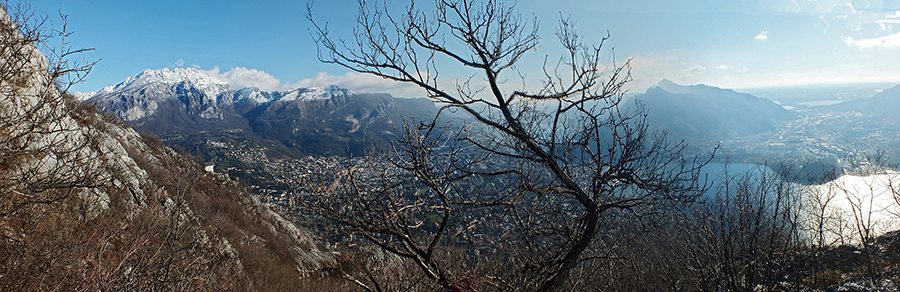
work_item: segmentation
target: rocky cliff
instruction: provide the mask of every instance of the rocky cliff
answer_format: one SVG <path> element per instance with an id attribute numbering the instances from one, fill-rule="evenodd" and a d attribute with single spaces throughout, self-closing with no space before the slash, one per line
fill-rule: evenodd
<path id="1" fill-rule="evenodd" d="M 49 31 L 23 27 L 19 14 L 0 11 L 0 167 L 0 291 L 64 290 L 186 290 L 190 291 L 257 290 L 296 290 L 323 280 L 309 278 L 309 271 L 320 269 L 334 262 L 326 246 L 317 243 L 309 232 L 297 227 L 254 198 L 241 183 L 226 176 L 203 171 L 202 165 L 162 145 L 158 138 L 140 135 L 114 116 L 102 114 L 59 89 L 66 72 L 65 60 L 47 59 L 34 45 Z"/>

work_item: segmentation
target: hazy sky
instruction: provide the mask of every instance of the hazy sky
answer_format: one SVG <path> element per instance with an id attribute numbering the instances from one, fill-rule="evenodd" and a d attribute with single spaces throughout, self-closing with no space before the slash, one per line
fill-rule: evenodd
<path id="1" fill-rule="evenodd" d="M 571 16 L 588 41 L 595 42 L 609 31 L 611 38 L 605 47 L 614 48 L 615 60 L 619 63 L 632 59 L 632 92 L 641 92 L 664 77 L 683 84 L 707 84 L 722 87 L 740 88 L 819 83 L 900 82 L 900 0 L 665 0 L 595 1 L 575 0 L 536 1 L 519 0 L 517 8 L 525 15 L 533 14 L 539 19 L 543 45 L 526 60 L 532 64 L 543 62 L 543 56 L 557 52 L 558 45 L 553 34 L 559 16 Z M 201 1 L 41 0 L 30 3 L 39 11 L 54 15 L 61 9 L 68 15 L 73 45 L 96 48 L 85 58 L 102 60 L 84 83 L 75 87 L 76 91 L 98 90 L 107 85 L 117 83 L 146 69 L 197 67 L 239 86 L 257 86 L 265 89 L 336 84 L 359 91 L 390 91 L 398 95 L 416 95 L 415 91 L 374 78 L 353 74 L 337 66 L 319 63 L 306 18 L 306 1 Z M 313 4 L 315 19 L 328 22 L 334 33 L 348 35 L 357 10 L 355 0 L 320 0 Z M 404 6 L 407 1 L 388 0 L 389 5 Z"/>

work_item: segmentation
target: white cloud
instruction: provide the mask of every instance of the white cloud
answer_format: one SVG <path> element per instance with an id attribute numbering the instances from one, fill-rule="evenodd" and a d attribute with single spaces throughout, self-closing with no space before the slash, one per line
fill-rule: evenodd
<path id="1" fill-rule="evenodd" d="M 412 84 L 392 81 L 372 75 L 349 72 L 343 75 L 331 75 L 325 72 L 319 72 L 316 77 L 309 79 L 304 79 L 292 84 L 285 84 L 282 88 L 315 87 L 320 87 L 334 85 L 352 90 L 357 92 L 378 93 L 389 93 L 395 96 L 402 97 L 424 97 L 426 94 L 424 90 Z"/>
<path id="2" fill-rule="evenodd" d="M 890 3 L 895 1 L 891 1 L 877 0 L 873 1 L 869 0 L 870 1 L 852 1 L 851 4 L 854 9 L 858 11 L 875 12 L 893 12 L 899 10 L 895 3 Z M 889 3 L 884 3 L 888 1 Z"/>
<path id="3" fill-rule="evenodd" d="M 766 30 L 764 30 L 753 38 L 756 40 L 764 40 L 768 39 L 768 35 L 767 37 L 768 31 Z"/>
<path id="4" fill-rule="evenodd" d="M 682 74 L 683 76 L 692 77 L 696 74 L 699 73 L 706 71 L 706 67 L 698 65 L 682 70 Z"/>
<path id="5" fill-rule="evenodd" d="M 791 13 L 818 16 L 824 34 L 834 38 L 841 37 L 845 43 L 851 46 L 868 47 L 889 47 L 893 45 L 889 36 L 899 31 L 900 17 L 900 9 L 895 0 L 759 0 L 760 6 L 764 8 L 785 13 Z M 767 30 L 755 36 L 756 40 L 768 40 Z"/>
<path id="6" fill-rule="evenodd" d="M 730 65 L 724 64 L 716 66 L 716 69 L 720 70 L 729 71 L 740 71 L 744 72 L 748 71 L 748 68 L 740 63 L 736 64 L 738 65 Z"/>
<path id="7" fill-rule="evenodd" d="M 254 69 L 249 69 L 242 67 L 235 67 L 221 74 L 218 66 L 214 66 L 214 68 L 210 70 L 200 70 L 208 75 L 229 83 L 234 88 L 256 87 L 262 90 L 271 91 L 281 89 L 281 81 L 272 75 L 260 70 Z"/>
<path id="8" fill-rule="evenodd" d="M 183 66 L 185 62 L 184 59 L 179 59 L 179 60 L 175 62 L 175 65 L 179 67 Z"/>
<path id="9" fill-rule="evenodd" d="M 364 93 L 388 93 L 398 97 L 425 97 L 426 93 L 423 89 L 408 83 L 396 82 L 372 75 L 349 72 L 342 75 L 330 75 L 325 72 L 320 72 L 313 78 L 304 79 L 294 83 L 283 83 L 276 77 L 264 71 L 242 67 L 235 67 L 223 73 L 217 65 L 206 71 L 198 65 L 194 64 L 190 66 L 214 78 L 226 82 L 236 89 L 251 87 L 255 87 L 265 91 L 287 90 L 304 87 L 323 87 L 333 85 Z M 452 88 L 453 84 L 442 84 L 442 86 Z M 179 64 L 183 65 L 183 60 L 179 60 Z"/>
<path id="10" fill-rule="evenodd" d="M 845 43 L 849 46 L 856 46 L 860 48 L 871 48 L 875 47 L 896 48 L 900 48 L 900 33 L 893 34 L 878 38 L 870 39 L 863 38 L 855 40 L 851 37 L 844 37 Z"/>

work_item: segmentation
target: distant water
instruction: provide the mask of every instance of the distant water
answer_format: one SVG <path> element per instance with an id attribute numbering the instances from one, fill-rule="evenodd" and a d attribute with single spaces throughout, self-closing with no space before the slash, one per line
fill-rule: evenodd
<path id="1" fill-rule="evenodd" d="M 821 101 L 800 102 L 796 104 L 798 105 L 809 106 L 809 107 L 818 106 L 827 106 L 836 104 L 844 102 L 846 100 L 823 100 Z"/>
<path id="2" fill-rule="evenodd" d="M 859 235 L 856 231 L 856 224 L 866 225 L 873 230 L 873 236 L 900 229 L 900 203 L 895 199 L 893 190 L 900 191 L 900 173 L 891 170 L 885 173 L 866 176 L 844 175 L 830 182 L 816 185 L 805 185 L 795 184 L 798 190 L 802 190 L 805 195 L 802 202 L 804 209 L 803 216 L 808 216 L 814 212 L 818 212 L 813 207 L 818 204 L 826 206 L 826 215 L 831 217 L 823 224 L 832 230 L 826 235 L 829 240 L 838 241 L 841 237 L 848 242 L 858 243 Z M 701 170 L 708 176 L 711 193 L 718 191 L 726 172 L 730 176 L 737 176 L 749 174 L 754 177 L 764 171 L 774 171 L 766 166 L 747 163 L 732 163 L 728 164 L 720 163 L 711 163 Z"/>
<path id="3" fill-rule="evenodd" d="M 827 205 L 827 214 L 834 217 L 825 223 L 834 231 L 829 236 L 832 240 L 842 237 L 858 244 L 859 235 L 856 231 L 857 224 L 868 227 L 875 236 L 900 229 L 900 203 L 893 197 L 900 186 L 900 173 L 891 171 L 886 173 L 864 176 L 844 175 L 829 183 L 814 186 L 806 199 L 808 204 L 818 201 Z M 843 220 L 834 220 L 839 218 Z"/>
<path id="4" fill-rule="evenodd" d="M 710 191 L 717 191 L 718 188 L 727 176 L 736 176 L 748 174 L 748 173 L 754 176 L 764 171 L 771 173 L 772 169 L 762 165 L 747 163 L 734 163 L 712 162 L 701 169 L 701 179 L 707 179 L 710 186 Z"/>
<path id="5" fill-rule="evenodd" d="M 782 87 L 754 88 L 738 89 L 737 92 L 743 92 L 770 99 L 786 107 L 797 107 L 824 106 L 831 105 L 846 101 L 871 97 L 885 89 L 898 85 L 893 83 L 862 83 L 860 84 L 818 85 L 786 86 Z"/>
<path id="6" fill-rule="evenodd" d="M 707 175 L 711 178 L 721 178 L 725 173 L 732 174 L 737 174 L 742 173 L 753 170 L 760 170 L 767 167 L 755 164 L 749 163 L 733 163 L 715 162 L 711 162 L 704 167 L 701 172 L 703 175 Z"/>

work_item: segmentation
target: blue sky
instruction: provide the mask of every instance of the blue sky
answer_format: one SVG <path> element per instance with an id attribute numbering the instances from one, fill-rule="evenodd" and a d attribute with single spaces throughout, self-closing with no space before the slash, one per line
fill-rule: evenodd
<path id="1" fill-rule="evenodd" d="M 707 84 L 721 87 L 742 88 L 824 83 L 900 82 L 900 0 L 635 0 L 631 1 L 583 0 L 532 1 L 520 0 L 517 7 L 525 15 L 534 14 L 540 21 L 542 49 L 531 53 L 523 70 L 535 70 L 545 56 L 558 52 L 553 32 L 560 15 L 572 17 L 588 41 L 596 42 L 609 31 L 612 37 L 608 43 L 618 63 L 631 59 L 634 80 L 630 87 L 633 92 L 641 92 L 664 77 L 683 84 Z M 75 32 L 71 39 L 73 45 L 97 49 L 84 57 L 101 61 L 84 83 L 76 86 L 75 91 L 98 90 L 106 85 L 115 84 L 146 69 L 196 67 L 236 84 L 257 86 L 268 89 L 336 84 L 359 91 L 387 91 L 399 95 L 417 95 L 416 91 L 375 78 L 353 74 L 335 65 L 320 64 L 316 57 L 316 46 L 309 34 L 305 1 L 176 1 L 43 0 L 30 3 L 39 11 L 53 14 L 62 9 L 69 15 L 69 28 Z M 355 1 L 340 0 L 320 1 L 313 3 L 315 19 L 328 22 L 335 33 L 348 35 L 357 10 Z M 403 6 L 406 1 L 389 0 L 389 5 Z"/>

